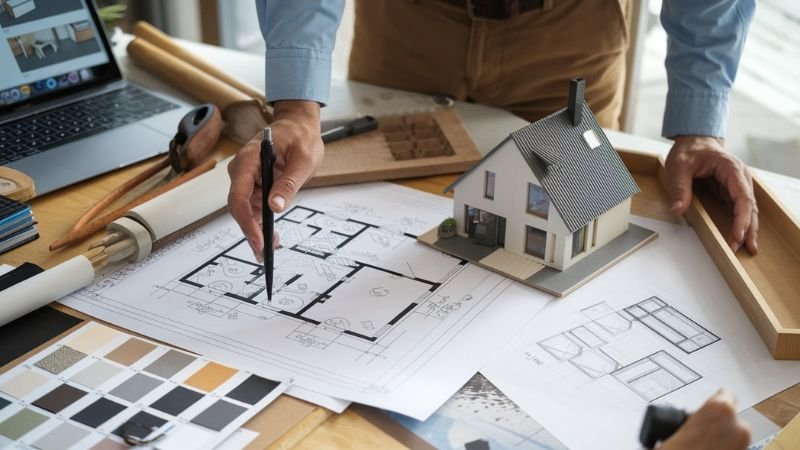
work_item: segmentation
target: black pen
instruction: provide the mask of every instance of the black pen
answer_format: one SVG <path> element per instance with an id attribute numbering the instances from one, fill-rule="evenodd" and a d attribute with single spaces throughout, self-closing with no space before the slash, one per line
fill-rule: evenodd
<path id="1" fill-rule="evenodd" d="M 271 302 L 273 282 L 274 260 L 273 239 L 274 241 L 274 214 L 269 205 L 269 194 L 273 185 L 273 168 L 276 158 L 272 140 L 271 128 L 265 127 L 263 133 L 260 155 L 262 172 L 262 227 L 264 243 L 263 254 L 266 283 L 267 296 L 268 302 Z"/>
<path id="2" fill-rule="evenodd" d="M 344 138 L 353 136 L 377 129 L 378 127 L 378 121 L 371 116 L 364 116 L 343 125 L 335 127 L 322 133 L 321 136 L 323 143 L 329 143 Z"/>

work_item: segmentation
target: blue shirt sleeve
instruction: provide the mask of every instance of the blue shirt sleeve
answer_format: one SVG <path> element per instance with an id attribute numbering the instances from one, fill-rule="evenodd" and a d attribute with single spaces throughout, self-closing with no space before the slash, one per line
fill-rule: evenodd
<path id="1" fill-rule="evenodd" d="M 257 12 L 260 26 L 266 45 L 266 101 L 271 102 L 282 100 L 311 100 L 324 104 L 328 102 L 330 91 L 331 65 L 331 56 L 335 42 L 335 35 L 341 19 L 345 0 L 256 0 Z"/>
<path id="2" fill-rule="evenodd" d="M 669 138 L 681 135 L 700 135 L 724 137 L 727 125 L 729 96 L 736 75 L 748 28 L 755 9 L 755 0 L 664 0 L 661 13 L 661 22 L 668 35 L 666 65 L 669 89 L 663 123 L 662 135 Z"/>

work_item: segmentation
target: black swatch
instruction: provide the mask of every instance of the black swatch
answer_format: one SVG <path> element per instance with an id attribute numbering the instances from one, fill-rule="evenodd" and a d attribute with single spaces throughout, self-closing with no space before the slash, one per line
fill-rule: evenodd
<path id="1" fill-rule="evenodd" d="M 171 415 L 176 416 L 195 403 L 203 397 L 203 394 L 178 386 L 151 404 L 151 407 L 155 409 Z"/>
<path id="2" fill-rule="evenodd" d="M 72 420 L 92 428 L 98 427 L 127 408 L 125 406 L 105 398 L 101 398 L 71 417 Z"/>
<path id="3" fill-rule="evenodd" d="M 240 401 L 247 404 L 254 405 L 266 396 L 281 383 L 260 377 L 256 375 L 252 375 L 226 395 L 229 398 Z"/>

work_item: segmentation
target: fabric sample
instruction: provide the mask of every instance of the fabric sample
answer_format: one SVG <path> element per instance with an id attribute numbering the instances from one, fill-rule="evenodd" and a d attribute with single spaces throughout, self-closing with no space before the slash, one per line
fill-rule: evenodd
<path id="1" fill-rule="evenodd" d="M 62 346 L 44 358 L 35 363 L 35 366 L 54 374 L 59 374 L 87 356 L 86 354 L 66 346 Z"/>

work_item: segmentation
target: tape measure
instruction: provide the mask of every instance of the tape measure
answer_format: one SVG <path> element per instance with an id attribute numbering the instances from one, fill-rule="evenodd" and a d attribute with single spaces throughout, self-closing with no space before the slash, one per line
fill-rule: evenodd
<path id="1" fill-rule="evenodd" d="M 35 185 L 33 179 L 19 171 L 6 167 L 0 167 L 0 194 L 13 200 L 21 202 L 25 202 L 31 199 L 35 196 Z"/>

